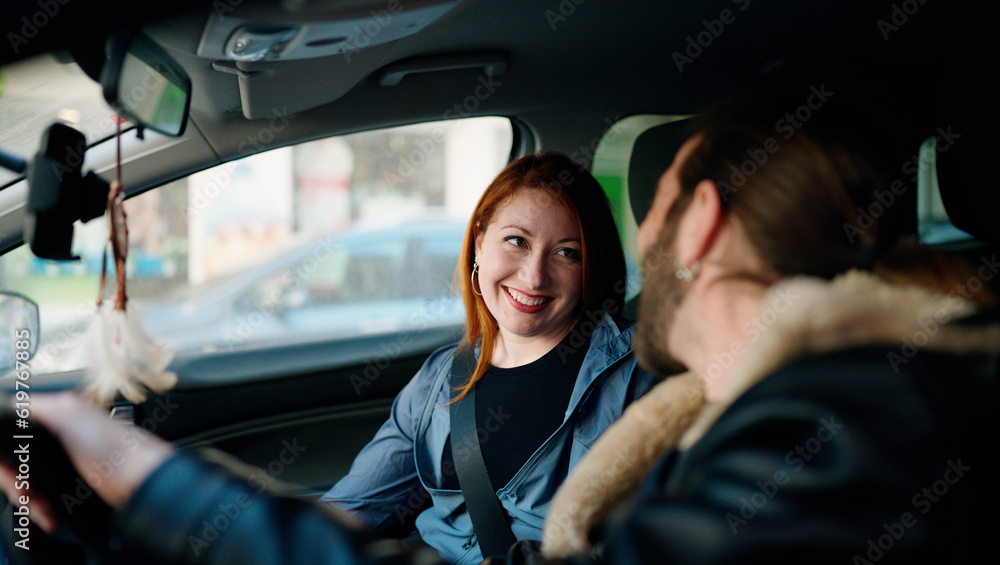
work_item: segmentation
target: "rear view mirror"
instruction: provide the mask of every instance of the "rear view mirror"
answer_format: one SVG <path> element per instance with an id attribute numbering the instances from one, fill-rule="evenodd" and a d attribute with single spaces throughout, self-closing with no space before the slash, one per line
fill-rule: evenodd
<path id="1" fill-rule="evenodd" d="M 9 291 L 0 291 L 0 326 L 11 330 L 0 333 L 0 375 L 5 374 L 18 367 L 18 362 L 24 365 L 33 357 L 37 349 L 39 340 L 39 310 L 37 304 L 26 297 Z"/>
<path id="2" fill-rule="evenodd" d="M 158 45 L 142 33 L 129 33 L 113 37 L 109 46 L 109 52 L 101 76 L 105 99 L 121 115 L 131 120 L 138 125 L 171 136 L 180 136 L 184 131 L 188 115 L 191 93 L 191 81 L 183 68 Z"/>

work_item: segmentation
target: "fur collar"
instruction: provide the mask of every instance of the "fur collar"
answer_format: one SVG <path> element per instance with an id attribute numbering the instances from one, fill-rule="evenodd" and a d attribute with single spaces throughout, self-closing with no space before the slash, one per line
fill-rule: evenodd
<path id="1" fill-rule="evenodd" d="M 668 378 L 632 404 L 615 424 L 609 427 L 587 453 L 555 495 L 544 527 L 542 552 L 549 558 L 563 558 L 590 550 L 586 535 L 617 503 L 632 493 L 664 452 L 673 447 L 687 448 L 705 434 L 727 407 L 759 381 L 796 357 L 871 344 L 909 344 L 929 349 L 962 353 L 985 352 L 996 354 L 1000 348 L 1000 326 L 974 328 L 945 325 L 950 321 L 973 312 L 973 306 L 955 293 L 944 295 L 922 287 L 894 285 L 868 273 L 849 272 L 830 282 L 804 277 L 789 279 L 774 286 L 766 296 L 760 322 L 753 327 L 752 340 L 730 374 L 728 387 L 720 403 L 704 404 L 702 382 L 692 372 Z M 898 363 L 906 362 L 906 348 L 901 347 Z"/>

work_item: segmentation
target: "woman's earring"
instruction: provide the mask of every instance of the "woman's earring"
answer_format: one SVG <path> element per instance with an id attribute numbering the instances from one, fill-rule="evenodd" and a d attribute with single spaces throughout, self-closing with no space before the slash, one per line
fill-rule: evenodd
<path id="1" fill-rule="evenodd" d="M 688 267 L 681 265 L 679 261 L 675 264 L 675 276 L 680 280 L 690 282 L 694 280 L 700 271 L 700 262 L 696 260 Z"/>
<path id="2" fill-rule="evenodd" d="M 474 259 L 474 263 L 470 279 L 471 287 L 473 292 L 477 295 L 482 296 L 481 291 L 476 291 L 476 274 L 478 270 L 478 259 L 476 256 Z"/>

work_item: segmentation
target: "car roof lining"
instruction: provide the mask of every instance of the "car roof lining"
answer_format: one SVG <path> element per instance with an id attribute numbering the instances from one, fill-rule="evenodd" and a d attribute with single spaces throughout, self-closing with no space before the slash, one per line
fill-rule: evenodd
<path id="1" fill-rule="evenodd" d="M 733 93 L 780 82 L 776 74 L 790 75 L 802 68 L 833 67 L 840 60 L 848 67 L 866 59 L 891 58 L 914 45 L 912 41 L 885 42 L 875 26 L 858 26 L 855 21 L 879 19 L 881 12 L 868 2 L 820 3 L 814 7 L 798 7 L 797 27 L 785 30 L 782 3 L 759 0 L 743 14 L 733 2 L 736 20 L 696 59 L 679 72 L 671 53 L 683 52 L 686 38 L 705 30 L 704 23 L 718 17 L 719 7 L 699 2 L 642 4 L 578 4 L 568 16 L 524 0 L 501 3 L 474 1 L 416 35 L 387 44 L 387 53 L 357 65 L 366 71 L 358 82 L 357 71 L 341 81 L 334 76 L 325 88 L 340 94 L 345 84 L 356 83 L 343 97 L 328 104 L 330 111 L 311 114 L 309 119 L 327 119 L 325 133 L 345 133 L 364 127 L 394 125 L 429 119 L 425 110 L 420 116 L 412 112 L 437 105 L 438 117 L 473 93 L 480 73 L 465 71 L 439 72 L 427 77 L 410 76 L 397 86 L 381 87 L 376 79 L 379 69 L 402 60 L 490 49 L 510 53 L 509 69 L 498 80 L 497 94 L 478 102 L 469 115 L 527 115 L 536 107 L 596 107 L 601 119 L 645 112 L 694 113 L 708 102 Z M 205 126 L 206 134 L 223 159 L 233 158 L 234 139 L 245 137 L 228 127 L 239 121 L 240 96 L 237 76 L 213 71 L 210 64 L 194 56 L 198 44 L 195 31 L 166 21 L 147 27 L 147 31 L 177 53 L 191 73 L 196 90 L 202 80 L 212 99 L 194 101 L 194 106 L 223 119 Z M 265 100 L 290 100 L 308 78 L 336 74 L 328 57 L 299 63 L 279 62 L 254 64 L 255 69 L 273 69 L 280 80 Z M 204 13 L 182 17 L 185 26 L 207 18 Z M 351 116 L 359 116 L 364 124 L 350 126 Z M 346 117 L 347 127 L 339 127 Z"/>

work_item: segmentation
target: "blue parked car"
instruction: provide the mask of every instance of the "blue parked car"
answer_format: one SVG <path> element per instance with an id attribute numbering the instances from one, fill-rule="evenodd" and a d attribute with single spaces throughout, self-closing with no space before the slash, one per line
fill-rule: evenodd
<path id="1" fill-rule="evenodd" d="M 253 266 L 199 284 L 181 288 L 152 302 L 138 303 L 146 329 L 154 338 L 170 343 L 178 354 L 252 347 L 256 343 L 299 342 L 458 325 L 464 322 L 464 310 L 459 296 L 452 293 L 452 281 L 466 225 L 435 212 L 412 219 L 374 225 L 364 225 L 306 240 L 273 253 Z"/>

